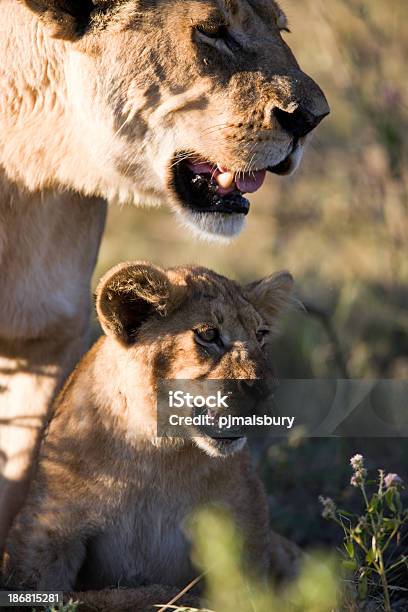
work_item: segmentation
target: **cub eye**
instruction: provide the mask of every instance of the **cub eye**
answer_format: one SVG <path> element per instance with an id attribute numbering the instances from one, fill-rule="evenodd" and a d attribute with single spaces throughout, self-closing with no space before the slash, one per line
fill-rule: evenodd
<path id="1" fill-rule="evenodd" d="M 259 329 L 256 333 L 256 337 L 257 339 L 260 344 L 264 341 L 265 337 L 270 333 L 268 329 Z"/>
<path id="2" fill-rule="evenodd" d="M 194 331 L 196 339 L 199 343 L 210 344 L 216 344 L 222 346 L 222 342 L 219 330 L 216 328 L 207 327 L 209 328 L 195 329 Z"/>

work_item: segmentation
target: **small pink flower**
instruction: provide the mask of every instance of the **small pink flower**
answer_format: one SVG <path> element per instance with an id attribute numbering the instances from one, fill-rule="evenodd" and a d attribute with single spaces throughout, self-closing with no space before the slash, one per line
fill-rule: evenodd
<path id="1" fill-rule="evenodd" d="M 385 486 L 387 489 L 391 487 L 398 487 L 402 485 L 403 481 L 397 474 L 393 473 L 390 473 L 385 476 L 384 481 Z"/>
<path id="2" fill-rule="evenodd" d="M 350 484 L 355 487 L 358 487 L 363 484 L 367 475 L 367 471 L 364 467 L 360 469 L 356 470 L 350 480 Z"/>
<path id="3" fill-rule="evenodd" d="M 350 463 L 354 471 L 361 469 L 364 465 L 364 459 L 362 455 L 361 454 L 357 454 L 350 458 Z"/>
<path id="4" fill-rule="evenodd" d="M 322 513 L 322 517 L 327 519 L 334 518 L 336 515 L 336 507 L 335 503 L 332 498 L 327 497 L 319 496 L 319 500 L 323 507 Z"/>

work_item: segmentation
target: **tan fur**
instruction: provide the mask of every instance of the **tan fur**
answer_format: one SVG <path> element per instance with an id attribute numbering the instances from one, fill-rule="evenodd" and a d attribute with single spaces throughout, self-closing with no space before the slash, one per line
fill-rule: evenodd
<path id="1" fill-rule="evenodd" d="M 158 438 L 156 427 L 156 391 L 159 380 L 183 378 L 228 380 L 243 379 L 259 384 L 272 373 L 267 344 L 257 333 L 273 326 L 280 311 L 289 300 L 292 284 L 289 274 L 281 274 L 244 288 L 204 268 L 178 268 L 166 272 L 146 264 L 134 263 L 117 266 L 102 279 L 97 292 L 97 309 L 101 323 L 108 335 L 101 338 L 79 364 L 60 395 L 41 452 L 39 466 L 25 506 L 8 541 L 8 583 L 41 590 L 105 589 L 117 585 L 131 588 L 127 607 L 135 612 L 158 602 L 157 587 L 137 593 L 137 586 L 160 584 L 182 589 L 197 573 L 189 557 L 189 541 L 185 530 L 187 517 L 202 505 L 221 505 L 231 512 L 244 538 L 246 562 L 253 572 L 267 573 L 270 567 L 275 577 L 294 571 L 284 541 L 269 532 L 266 496 L 252 466 L 244 438 L 224 444 L 211 438 Z M 224 346 L 203 346 L 194 331 L 211 327 L 217 328 Z M 112 609 L 125 609 L 126 594 L 119 590 L 116 603 L 112 593 L 95 596 L 102 609 L 108 609 L 107 597 Z"/>
<path id="2" fill-rule="evenodd" d="M 10 203 L 5 206 L 0 204 L 0 227 L 3 220 L 7 229 L 0 249 L 1 283 L 0 314 L 0 551 L 9 526 L 24 499 L 24 492 L 30 476 L 30 468 L 49 403 L 65 378 L 88 347 L 88 323 L 90 310 L 88 290 L 105 218 L 105 203 L 97 199 L 86 201 L 74 194 L 44 193 L 42 198 L 28 194 L 23 197 L 14 189 Z"/>
<path id="3" fill-rule="evenodd" d="M 243 215 L 205 217 L 187 214 L 176 197 L 169 175 L 175 151 L 194 149 L 201 158 L 218 161 L 237 171 L 276 164 L 288 154 L 292 140 L 273 118 L 273 107 L 293 112 L 301 103 L 314 113 L 327 113 L 327 104 L 318 86 L 302 72 L 278 30 L 286 24 L 277 3 L 258 0 L 168 0 L 161 2 L 99 0 L 93 4 L 87 0 L 2 0 L 0 4 L 0 255 L 0 457 L 2 462 L 0 484 L 0 547 L 24 491 L 41 426 L 55 391 L 85 348 L 89 284 L 103 226 L 106 200 L 152 203 L 168 202 L 186 223 L 207 234 L 232 235 L 241 229 Z M 209 21 L 228 21 L 243 49 L 236 57 L 213 41 L 203 43 L 194 27 Z M 302 137 L 289 163 L 292 169 L 297 166 L 305 143 Z"/>

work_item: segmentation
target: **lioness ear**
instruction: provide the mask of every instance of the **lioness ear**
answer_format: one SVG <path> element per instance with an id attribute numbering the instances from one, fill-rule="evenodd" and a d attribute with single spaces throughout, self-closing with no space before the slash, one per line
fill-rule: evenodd
<path id="1" fill-rule="evenodd" d="M 101 280 L 96 291 L 96 308 L 101 325 L 106 335 L 113 335 L 124 344 L 129 345 L 135 342 L 140 326 L 150 317 L 156 315 L 166 315 L 172 304 L 172 294 L 174 289 L 164 271 L 149 264 L 136 262 L 120 264 L 109 271 Z"/>
<path id="2" fill-rule="evenodd" d="M 69 40 L 74 40 L 80 37 L 86 28 L 90 21 L 91 14 L 95 7 L 93 0 L 23 0 L 23 3 L 32 11 L 37 14 L 43 23 L 51 29 L 51 33 L 54 37 Z"/>
<path id="3" fill-rule="evenodd" d="M 280 314 L 287 309 L 293 300 L 292 296 L 294 283 L 293 277 L 289 272 L 283 271 L 270 276 L 250 284 L 245 287 L 245 292 L 248 298 L 265 318 L 269 325 L 273 325 Z"/>

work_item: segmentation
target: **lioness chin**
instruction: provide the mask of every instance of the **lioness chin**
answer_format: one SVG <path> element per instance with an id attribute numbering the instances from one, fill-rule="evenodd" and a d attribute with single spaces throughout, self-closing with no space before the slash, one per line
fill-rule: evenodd
<path id="1" fill-rule="evenodd" d="M 158 438 L 156 393 L 160 379 L 216 380 L 221 384 L 235 378 L 250 387 L 263 385 L 272 372 L 268 351 L 270 331 L 290 298 L 293 278 L 284 272 L 243 287 L 204 268 L 190 267 L 162 270 L 144 263 L 119 264 L 102 279 L 97 290 L 96 307 L 105 334 L 81 361 L 56 400 L 55 411 L 42 445 L 38 467 L 26 503 L 8 539 L 5 569 L 10 584 L 38 590 L 108 589 L 117 585 L 130 588 L 127 604 L 134 612 L 157 602 L 157 586 L 153 587 L 146 603 L 146 585 L 169 585 L 167 595 L 187 585 L 197 573 L 188 554 L 190 545 L 184 529 L 187 517 L 201 506 L 214 504 L 229 509 L 245 541 L 245 560 L 258 574 L 289 575 L 293 570 L 284 544 L 274 533 L 269 534 L 267 504 L 261 483 L 253 470 L 244 439 L 221 440 L 197 433 L 190 438 Z M 81 594 L 80 599 L 115 610 L 115 590 L 102 595 Z M 120 591 L 116 595 L 126 602 L 126 594 Z"/>

